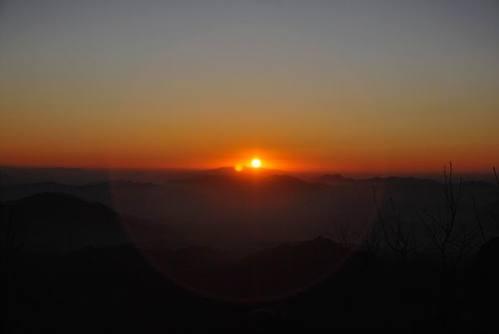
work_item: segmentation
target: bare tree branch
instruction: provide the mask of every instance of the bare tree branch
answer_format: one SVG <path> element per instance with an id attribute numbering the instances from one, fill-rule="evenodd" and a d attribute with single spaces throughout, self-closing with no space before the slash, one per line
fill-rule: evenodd
<path id="1" fill-rule="evenodd" d="M 474 211 L 475 219 L 476 222 L 480 233 L 481 238 L 484 243 L 487 241 L 486 238 L 485 231 L 481 217 L 477 206 L 476 199 L 474 195 L 472 195 L 473 211 Z"/>
<path id="2" fill-rule="evenodd" d="M 496 183 L 499 188 L 499 178 L 498 174 L 496 170 L 496 168 L 494 165 L 493 170 L 493 171 L 495 178 Z"/>

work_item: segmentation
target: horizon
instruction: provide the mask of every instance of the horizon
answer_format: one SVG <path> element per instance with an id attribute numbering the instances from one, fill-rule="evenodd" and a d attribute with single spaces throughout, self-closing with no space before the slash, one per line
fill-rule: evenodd
<path id="1" fill-rule="evenodd" d="M 443 166 L 440 170 L 431 171 L 409 172 L 381 172 L 363 171 L 355 172 L 330 169 L 312 170 L 287 170 L 268 168 L 262 167 L 260 171 L 256 170 L 246 169 L 241 174 L 251 173 L 256 174 L 261 174 L 261 173 L 275 175 L 288 175 L 301 178 L 317 177 L 322 176 L 336 175 L 357 180 L 373 178 L 388 178 L 393 177 L 410 178 L 429 179 L 438 181 L 442 179 L 445 170 L 449 168 L 448 164 Z M 241 172 L 234 169 L 234 166 L 223 166 L 203 168 L 174 168 L 164 167 L 160 168 L 156 167 L 151 168 L 129 167 L 89 167 L 67 166 L 42 166 L 0 165 L 0 171 L 5 170 L 17 170 L 21 171 L 25 170 L 46 171 L 58 172 L 69 171 L 108 173 L 111 177 L 113 173 L 128 172 L 177 174 L 199 172 L 211 172 L 224 170 L 237 176 Z M 484 181 L 493 183 L 497 182 L 494 169 L 497 167 L 493 166 L 488 170 L 468 172 L 460 170 L 453 165 L 453 171 L 456 176 L 463 179 L 463 181 Z"/>

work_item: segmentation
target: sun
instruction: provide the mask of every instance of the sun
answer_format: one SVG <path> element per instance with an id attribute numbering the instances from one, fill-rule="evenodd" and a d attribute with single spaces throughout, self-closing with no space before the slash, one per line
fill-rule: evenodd
<path id="1" fill-rule="evenodd" d="M 258 169 L 262 167 L 262 161 L 258 158 L 253 158 L 250 163 L 251 168 Z"/>
<path id="2" fill-rule="evenodd" d="M 246 170 L 247 169 L 257 170 L 262 168 L 264 163 L 263 162 L 259 157 L 255 156 L 249 160 L 245 163 L 236 163 L 233 168 L 235 172 L 240 173 Z"/>

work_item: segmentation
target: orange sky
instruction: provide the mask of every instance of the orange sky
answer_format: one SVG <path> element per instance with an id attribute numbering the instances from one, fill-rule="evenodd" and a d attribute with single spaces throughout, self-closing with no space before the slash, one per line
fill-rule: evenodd
<path id="1" fill-rule="evenodd" d="M 126 3 L 115 9 L 112 4 L 74 6 L 70 4 L 38 8 L 36 3 L 22 5 L 14 1 L 5 1 L 0 22 L 0 165 L 148 168 L 176 167 L 205 168 L 233 165 L 259 154 L 269 167 L 290 170 L 333 170 L 351 172 L 415 172 L 438 171 L 450 160 L 462 171 L 489 171 L 492 165 L 499 165 L 499 54 L 496 6 L 478 4 L 463 8 L 453 3 L 401 5 L 390 1 L 353 6 L 347 3 L 333 7 L 326 3 L 313 1 L 307 4 L 239 3 L 229 6 L 209 6 L 203 1 L 174 5 L 145 1 L 136 8 Z"/>

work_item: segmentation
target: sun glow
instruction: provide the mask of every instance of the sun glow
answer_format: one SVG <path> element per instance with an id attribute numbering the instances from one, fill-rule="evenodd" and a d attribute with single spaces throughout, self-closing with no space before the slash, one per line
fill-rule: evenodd
<path id="1" fill-rule="evenodd" d="M 257 156 L 253 156 L 253 157 L 249 159 L 244 162 L 236 162 L 233 166 L 234 171 L 238 173 L 240 173 L 251 170 L 256 171 L 262 169 L 264 165 L 264 161 L 259 157 Z M 266 168 L 267 167 L 267 163 L 265 163 Z"/>
<path id="2" fill-rule="evenodd" d="M 262 161 L 258 158 L 253 158 L 250 163 L 251 168 L 258 169 L 262 167 Z"/>

